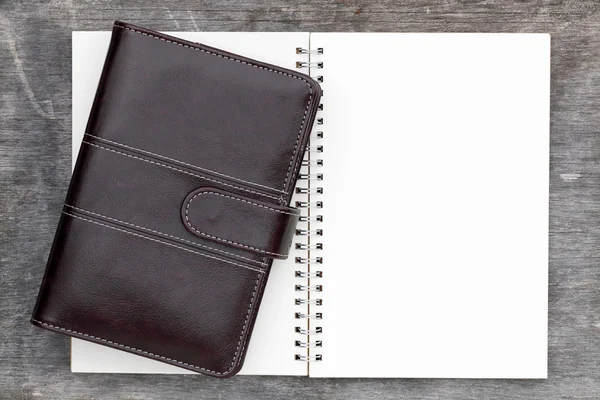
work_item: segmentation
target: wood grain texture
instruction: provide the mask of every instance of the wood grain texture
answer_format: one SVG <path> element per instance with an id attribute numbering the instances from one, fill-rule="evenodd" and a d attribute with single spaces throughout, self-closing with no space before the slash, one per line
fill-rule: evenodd
<path id="1" fill-rule="evenodd" d="M 459 0 L 432 1 L 350 0 L 343 1 L 233 0 L 217 1 L 165 0 L 157 3 L 144 0 L 107 1 L 89 0 L 0 0 L 0 251 L 0 399 L 157 399 L 188 398 L 253 399 L 291 398 L 322 399 L 600 399 L 600 133 L 600 2 L 592 1 L 531 0 L 514 2 Z M 255 31 L 550 32 L 552 36 L 549 323 L 549 379 L 545 381 L 463 380 L 398 380 L 316 379 L 281 377 L 237 377 L 226 381 L 194 376 L 80 375 L 70 374 L 68 338 L 32 328 L 29 320 L 68 183 L 70 171 L 71 57 L 71 30 L 108 30 L 115 18 L 162 30 Z"/>

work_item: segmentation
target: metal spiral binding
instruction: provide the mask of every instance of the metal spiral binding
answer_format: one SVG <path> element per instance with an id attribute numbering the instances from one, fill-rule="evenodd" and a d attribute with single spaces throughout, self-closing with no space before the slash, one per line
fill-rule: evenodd
<path id="1" fill-rule="evenodd" d="M 314 131 L 310 139 L 310 144 L 306 150 L 306 159 L 302 162 L 302 166 L 307 169 L 306 173 L 300 173 L 295 193 L 304 196 L 294 204 L 302 210 L 296 236 L 304 239 L 293 244 L 295 249 L 305 251 L 305 255 L 295 257 L 295 263 L 305 266 L 307 270 L 295 270 L 295 277 L 303 280 L 301 284 L 295 284 L 295 291 L 305 293 L 307 298 L 295 298 L 295 304 L 306 307 L 308 312 L 295 312 L 295 319 L 308 321 L 308 328 L 296 327 L 295 332 L 302 335 L 309 335 L 310 339 L 295 341 L 295 346 L 306 350 L 307 354 L 295 354 L 295 359 L 300 361 L 309 362 L 322 361 L 322 354 L 311 354 L 311 349 L 318 349 L 322 347 L 322 340 L 311 339 L 313 335 L 317 336 L 322 333 L 322 328 L 317 322 L 323 319 L 323 312 L 317 312 L 323 301 L 317 294 L 323 291 L 323 286 L 317 283 L 323 276 L 323 271 L 311 269 L 323 265 L 323 258 L 318 253 L 324 248 L 320 238 L 324 235 L 320 225 L 323 221 L 323 217 L 320 213 L 324 203 L 317 198 L 324 193 L 321 184 L 324 175 L 318 171 L 323 165 L 322 155 L 325 147 L 318 141 L 323 138 L 323 131 Z M 308 56 L 308 61 L 296 61 L 296 68 L 322 69 L 325 64 L 321 61 L 315 62 L 311 60 L 311 55 L 324 55 L 324 48 L 308 49 L 297 47 L 296 54 Z M 324 124 L 323 117 L 317 116 L 315 126 L 320 126 Z M 317 75 L 316 80 L 323 83 L 323 75 Z M 323 112 L 323 105 L 319 104 L 318 110 Z"/>
<path id="2" fill-rule="evenodd" d="M 324 63 L 322 62 L 306 62 L 298 61 L 300 62 L 296 62 L 296 68 L 314 68 L 321 69 L 324 67 Z"/>
<path id="3" fill-rule="evenodd" d="M 297 47 L 296 50 L 296 54 L 315 54 L 322 55 L 323 53 L 323 48 L 312 49 L 306 49 L 299 47 Z"/>

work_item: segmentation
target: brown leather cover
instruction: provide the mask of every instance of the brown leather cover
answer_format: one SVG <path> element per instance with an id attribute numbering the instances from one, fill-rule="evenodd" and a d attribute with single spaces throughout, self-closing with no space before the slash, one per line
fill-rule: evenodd
<path id="1" fill-rule="evenodd" d="M 322 92 L 317 83 L 306 75 L 124 23 L 116 21 L 108 54 L 31 321 L 35 325 L 213 376 L 228 377 L 240 371 L 273 258 L 286 258 L 299 212 L 288 206 Z"/>

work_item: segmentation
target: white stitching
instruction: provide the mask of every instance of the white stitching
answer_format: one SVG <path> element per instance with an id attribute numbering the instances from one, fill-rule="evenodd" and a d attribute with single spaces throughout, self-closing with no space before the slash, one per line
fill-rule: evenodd
<path id="1" fill-rule="evenodd" d="M 32 318 L 32 320 L 40 324 L 51 328 L 73 333 L 94 339 L 116 346 L 132 351 L 158 358 L 177 364 L 220 375 L 224 375 L 230 372 L 234 368 L 238 353 L 239 353 L 241 341 L 247 325 L 259 282 L 262 274 L 258 274 L 251 299 L 249 305 L 245 321 L 231 365 L 225 372 L 220 372 L 201 367 L 174 359 L 122 344 L 99 337 L 69 329 L 60 327 L 56 325 L 48 323 Z"/>
<path id="2" fill-rule="evenodd" d="M 262 274 L 259 274 L 256 281 L 247 311 L 243 328 L 237 343 L 235 354 L 230 367 L 227 372 L 231 371 L 234 367 L 238 352 L 240 351 L 240 347 L 246 328 L 251 313 L 252 307 L 254 303 L 257 292 L 258 284 Z M 263 268 L 267 268 L 266 263 L 267 259 L 263 257 L 263 265 L 262 263 Z M 241 351 L 243 352 L 248 339 L 247 336 L 245 341 L 244 339 L 244 344 Z"/>
<path id="3" fill-rule="evenodd" d="M 188 205 L 192 201 L 197 197 L 204 194 L 208 194 L 228 198 L 246 203 L 263 208 L 276 212 L 280 213 L 295 216 L 300 215 L 297 213 L 280 210 L 267 206 L 247 200 L 229 195 L 224 194 L 211 191 L 201 191 L 195 195 L 189 200 Z"/>
<path id="4" fill-rule="evenodd" d="M 294 149 L 283 186 L 284 193 L 289 176 L 290 169 L 298 149 L 298 144 L 304 125 L 307 113 L 309 109 L 312 100 L 313 90 L 309 82 L 302 78 L 289 74 L 249 63 L 245 61 L 239 60 L 226 56 L 199 48 L 190 46 L 153 35 L 148 34 L 137 30 L 115 24 L 114 26 L 119 28 L 128 30 L 139 33 L 143 35 L 188 48 L 201 51 L 218 57 L 232 60 L 237 62 L 284 75 L 304 81 L 309 87 L 310 93 L 305 112 L 302 120 L 300 129 L 296 141 Z M 227 371 L 228 373 L 232 369 L 237 357 L 241 340 L 246 330 L 247 324 L 254 299 L 256 295 L 256 290 L 260 278 L 259 274 L 249 306 L 236 351 L 233 358 L 231 368 Z M 301 161 L 298 158 L 296 165 Z"/>
<path id="5" fill-rule="evenodd" d="M 210 370 L 187 363 L 176 360 L 159 355 L 129 346 L 125 345 L 112 341 L 99 337 L 80 332 L 73 330 L 65 328 L 52 324 L 48 323 L 32 318 L 32 320 L 43 325 L 51 328 L 69 332 L 105 342 L 109 344 L 113 345 L 144 354 L 159 358 L 179 364 L 214 373 L 219 374 L 223 374 L 228 372 L 231 368 L 227 371 L 223 373 Z"/>
<path id="6" fill-rule="evenodd" d="M 65 206 L 82 212 L 87 213 L 110 220 L 144 230 L 167 237 L 178 240 L 197 246 L 205 248 L 226 254 L 230 256 L 236 257 L 263 266 L 263 262 L 255 260 L 239 255 L 205 245 L 169 234 L 131 223 L 114 218 L 98 213 L 88 210 L 64 203 Z"/>
<path id="7" fill-rule="evenodd" d="M 276 189 L 271 187 L 256 183 L 248 181 L 204 168 L 191 164 L 172 158 L 148 151 L 131 146 L 118 142 L 103 138 L 89 133 L 85 133 L 84 135 L 89 136 L 97 140 L 102 141 L 147 154 L 184 165 L 186 166 L 195 168 L 211 173 L 248 184 L 262 187 L 268 189 L 278 191 L 280 191 Z M 286 193 L 282 189 L 280 192 Z"/>
<path id="8" fill-rule="evenodd" d="M 268 258 L 264 257 L 266 258 L 263 258 L 263 265 L 262 265 L 266 270 L 267 266 Z M 245 349 L 246 345 L 248 341 L 248 337 L 246 337 L 246 339 L 243 344 L 241 351 L 243 353 Z M 248 312 L 246 317 L 246 321 L 247 321 L 250 314 L 250 311 L 251 307 L 249 306 Z M 255 285 L 255 287 L 254 289 L 256 294 L 257 285 Z M 251 304 L 254 299 L 254 295 L 253 298 L 251 300 Z M 238 342 L 238 349 L 239 347 L 239 340 Z M 264 291 L 263 289 L 263 293 L 264 295 Z M 260 274 L 259 277 L 260 279 Z M 257 282 L 258 284 L 258 279 Z M 232 363 L 233 365 L 233 360 Z"/>
<path id="9" fill-rule="evenodd" d="M 312 101 L 312 87 L 311 89 L 311 94 L 308 101 L 307 106 L 307 108 L 305 109 L 301 124 L 300 130 L 295 142 L 293 155 L 288 166 L 288 168 L 285 179 L 283 189 L 284 187 L 284 192 L 287 183 L 292 166 L 294 158 L 297 152 L 299 142 L 300 138 L 304 125 L 309 108 Z M 294 165 L 294 176 L 295 174 L 295 169 L 296 167 Z"/>
<path id="10" fill-rule="evenodd" d="M 192 46 L 160 37 L 127 27 L 118 25 L 113 25 L 118 28 L 123 29 L 142 34 L 142 35 L 146 36 L 194 50 L 200 51 L 211 55 L 230 60 L 243 64 L 287 76 L 303 81 L 308 85 L 310 93 L 309 94 L 309 99 L 301 123 L 298 135 L 297 136 L 293 152 L 286 175 L 283 186 L 283 191 L 285 192 L 286 185 L 288 181 L 292 165 L 298 149 L 298 145 L 300 137 L 304 128 L 306 117 L 312 101 L 313 92 L 313 88 L 309 81 L 299 76 L 297 76 L 281 71 L 276 70 L 258 65 L 242 60 L 216 53 L 197 47 Z"/>
<path id="11" fill-rule="evenodd" d="M 170 361 L 175 363 L 218 374 L 223 375 L 231 371 L 234 367 L 235 362 L 239 353 L 239 349 L 241 341 L 246 330 L 253 303 L 257 292 L 257 288 L 261 277 L 260 273 L 257 278 L 249 305 L 246 317 L 231 365 L 228 370 L 222 373 L 213 371 L 159 355 L 151 353 L 109 341 L 105 339 L 73 331 L 39 321 L 36 321 L 44 325 L 51 326 L 63 330 L 72 332 L 97 339 L 114 345 L 132 350 Z M 308 111 L 312 97 L 313 92 L 310 83 L 302 78 L 287 74 L 281 71 L 277 71 L 252 64 L 198 48 L 194 48 L 183 44 L 175 42 L 126 27 L 114 24 L 114 26 L 122 29 L 126 29 L 135 32 L 164 41 L 197 50 L 223 58 L 225 58 L 263 69 L 289 76 L 303 81 L 310 87 L 310 94 L 305 113 L 301 124 L 301 128 L 299 132 L 294 150 L 283 187 L 284 192 L 289 176 L 290 168 L 297 151 L 297 146 L 305 120 L 305 116 Z M 246 343 L 247 339 L 244 343 L 244 348 Z M 297 160 L 296 165 L 298 164 L 299 160 Z M 127 156 L 134 157 L 129 155 Z"/>
<path id="12" fill-rule="evenodd" d="M 185 210 L 185 217 L 187 225 L 195 232 L 201 235 L 209 237 L 216 240 L 246 248 L 257 251 L 262 253 L 284 257 L 287 255 L 283 254 L 271 252 L 251 246 L 243 244 L 233 241 L 208 234 L 197 229 L 190 222 L 188 214 L 190 205 L 192 201 L 200 195 L 209 194 L 223 197 L 228 198 L 250 204 L 270 210 L 280 213 L 295 216 L 298 214 L 289 213 L 255 203 L 242 199 L 226 195 L 219 193 L 209 191 L 205 191 L 196 194 L 187 202 Z"/>
<path id="13" fill-rule="evenodd" d="M 138 156 L 122 152 L 102 146 L 92 143 L 88 142 L 84 140 L 82 143 L 102 149 L 108 151 L 128 157 L 136 159 L 153 164 L 176 171 L 192 176 L 202 179 L 220 184 L 229 187 L 243 191 L 267 197 L 274 199 L 280 199 L 278 197 L 255 191 L 236 186 L 222 182 L 217 180 L 193 173 L 180 169 L 164 164 L 151 160 Z"/>
<path id="14" fill-rule="evenodd" d="M 192 253 L 209 258 L 213 259 L 233 265 L 237 266 L 257 272 L 264 273 L 263 270 L 230 261 L 206 254 L 205 254 L 189 249 L 170 243 L 160 240 L 142 235 L 122 229 L 105 224 L 95 221 L 63 211 L 62 213 L 66 215 L 86 221 L 95 224 L 119 231 L 124 233 L 142 238 L 148 240 L 160 243 Z"/>
<path id="15" fill-rule="evenodd" d="M 236 359 L 240 349 L 240 345 L 247 326 L 252 307 L 257 291 L 258 284 L 264 271 L 255 269 L 251 267 L 241 265 L 193 251 L 185 248 L 140 235 L 84 218 L 67 213 L 63 211 L 64 214 L 103 226 L 146 239 L 159 242 L 207 257 L 216 259 L 227 263 L 241 266 L 259 273 L 256 280 L 246 316 L 234 355 L 230 367 L 224 372 L 218 372 L 170 358 L 121 344 L 98 337 L 75 331 L 64 328 L 33 319 L 35 321 L 44 325 L 61 330 L 76 333 L 88 337 L 103 341 L 109 344 L 163 359 L 178 364 L 221 375 L 227 374 L 234 368 Z M 265 259 L 263 259 L 262 267 L 265 268 Z"/>

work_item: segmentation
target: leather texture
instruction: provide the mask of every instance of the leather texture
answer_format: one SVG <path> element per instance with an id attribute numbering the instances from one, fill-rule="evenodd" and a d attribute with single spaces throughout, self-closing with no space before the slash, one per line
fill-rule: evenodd
<path id="1" fill-rule="evenodd" d="M 192 234 L 251 251 L 261 255 L 281 259 L 287 258 L 294 235 L 300 212 L 296 209 L 287 207 L 279 207 L 240 196 L 235 196 L 221 190 L 212 188 L 201 188 L 190 193 L 185 200 L 181 209 L 182 221 Z"/>
<path id="2" fill-rule="evenodd" d="M 240 371 L 273 259 L 287 257 L 299 211 L 288 207 L 322 92 L 317 83 L 306 75 L 121 22 L 115 22 L 111 43 L 31 321 L 38 326 L 217 377 L 229 377 Z"/>

